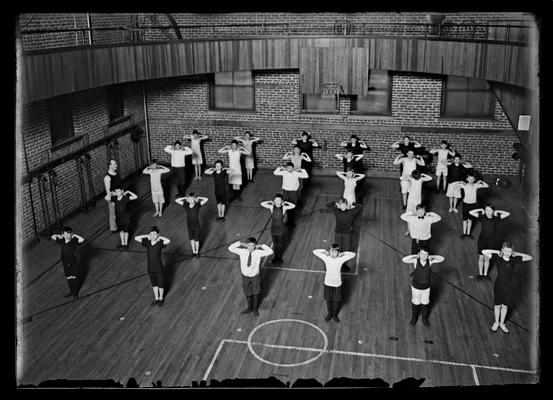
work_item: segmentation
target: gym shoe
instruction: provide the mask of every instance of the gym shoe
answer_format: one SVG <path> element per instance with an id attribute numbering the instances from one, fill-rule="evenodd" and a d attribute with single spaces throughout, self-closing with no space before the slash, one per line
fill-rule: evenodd
<path id="1" fill-rule="evenodd" d="M 340 318 L 339 320 L 338 316 L 333 316 L 332 319 L 337 322 L 340 323 Z"/>
<path id="2" fill-rule="evenodd" d="M 430 327 L 429 321 L 428 320 L 423 318 L 422 321 L 424 326 L 428 328 L 429 327 Z"/>
<path id="3" fill-rule="evenodd" d="M 413 318 L 411 319 L 409 324 L 413 326 L 415 326 L 417 321 L 417 319 Z"/>
<path id="4" fill-rule="evenodd" d="M 164 300 L 162 299 L 157 302 L 158 307 L 159 307 L 163 306 L 164 302 Z"/>
<path id="5" fill-rule="evenodd" d="M 488 275 L 483 275 L 483 278 L 489 281 L 491 281 L 492 280 L 490 276 Z"/>
<path id="6" fill-rule="evenodd" d="M 326 317 L 323 319 L 328 322 L 332 318 L 332 314 L 330 313 L 328 313 Z"/>
<path id="7" fill-rule="evenodd" d="M 509 333 L 509 331 L 506 326 L 505 324 L 499 324 L 500 329 L 505 333 Z"/>
<path id="8" fill-rule="evenodd" d="M 455 208 L 451 209 L 454 211 L 452 212 L 458 213 L 459 211 Z"/>
<path id="9" fill-rule="evenodd" d="M 242 311 L 241 310 L 241 314 L 247 314 L 252 312 L 252 310 L 250 309 L 246 309 Z"/>
<path id="10" fill-rule="evenodd" d="M 499 326 L 499 323 L 497 322 L 493 322 L 495 323 L 491 326 L 491 330 L 494 332 L 496 332 Z"/>
<path id="11" fill-rule="evenodd" d="M 259 316 L 259 312 L 256 310 L 254 310 L 253 313 L 255 317 L 258 317 Z"/>
<path id="12" fill-rule="evenodd" d="M 157 305 L 158 301 L 159 300 L 153 300 L 151 304 L 151 306 L 153 306 Z"/>
<path id="13" fill-rule="evenodd" d="M 482 280 L 483 279 L 483 275 L 477 275 L 476 278 L 478 280 Z"/>

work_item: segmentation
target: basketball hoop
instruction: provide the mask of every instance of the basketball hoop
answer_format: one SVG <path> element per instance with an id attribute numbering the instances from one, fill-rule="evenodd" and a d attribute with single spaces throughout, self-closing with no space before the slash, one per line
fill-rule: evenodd
<path id="1" fill-rule="evenodd" d="M 321 96 L 324 98 L 331 98 L 339 95 L 344 93 L 343 89 L 341 85 L 337 83 L 325 83 L 320 86 Z"/>

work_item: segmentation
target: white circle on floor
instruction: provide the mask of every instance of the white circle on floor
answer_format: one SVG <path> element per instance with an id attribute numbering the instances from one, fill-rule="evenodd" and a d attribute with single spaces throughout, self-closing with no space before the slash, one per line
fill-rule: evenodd
<path id="1" fill-rule="evenodd" d="M 328 338 L 326 334 L 317 326 L 311 323 L 302 320 L 294 319 L 278 319 L 276 320 L 268 321 L 261 324 L 254 328 L 249 335 L 247 340 L 247 344 L 250 351 L 254 357 L 260 361 L 274 366 L 287 367 L 294 367 L 307 364 L 312 362 L 316 360 L 320 357 L 326 352 L 328 345 Z M 296 322 L 308 325 L 316 329 L 322 335 L 324 342 L 324 346 L 317 355 L 309 359 L 299 363 L 287 363 L 289 364 L 271 362 L 265 359 L 260 356 L 253 350 L 252 343 L 252 338 L 256 331 L 262 327 L 271 324 L 277 323 L 279 322 Z M 279 347 L 281 346 L 269 345 L 272 347 Z M 302 350 L 299 347 L 298 350 Z"/>

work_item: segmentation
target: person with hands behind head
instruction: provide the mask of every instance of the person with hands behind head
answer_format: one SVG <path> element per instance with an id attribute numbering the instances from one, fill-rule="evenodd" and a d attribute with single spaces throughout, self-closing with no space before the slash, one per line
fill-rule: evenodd
<path id="1" fill-rule="evenodd" d="M 354 169 L 352 170 L 357 171 L 359 170 L 358 165 L 360 159 L 363 158 L 363 154 L 359 154 L 355 155 L 351 149 L 347 149 L 345 154 L 335 154 L 335 157 L 342 161 L 342 162 L 344 166 L 344 172 L 347 172 L 348 169 Z"/>
<path id="2" fill-rule="evenodd" d="M 463 232 L 461 235 L 462 238 L 468 237 L 473 238 L 471 234 L 472 222 L 476 218 L 469 212 L 477 207 L 477 190 L 483 188 L 489 188 L 488 184 L 482 180 L 475 182 L 475 177 L 472 172 L 468 172 L 466 178 L 467 182 L 458 181 L 452 184 L 459 190 L 464 190 L 462 222 L 463 226 Z"/>
<path id="3" fill-rule="evenodd" d="M 448 170 L 448 164 L 449 158 L 454 156 L 455 152 L 448 143 L 447 141 L 443 140 L 441 143 L 439 148 L 434 148 L 429 151 L 432 154 L 438 154 L 437 164 L 435 173 L 436 177 L 436 193 L 439 193 L 440 189 L 440 178 L 442 178 L 443 184 L 443 192 L 446 193 Z"/>
<path id="4" fill-rule="evenodd" d="M 155 299 L 151 304 L 152 306 L 156 305 L 160 307 L 164 305 L 164 290 L 165 286 L 164 273 L 164 267 L 161 258 L 161 251 L 170 243 L 170 239 L 159 235 L 159 228 L 153 225 L 150 229 L 148 234 L 139 235 L 135 237 L 135 241 L 139 242 L 146 248 L 147 258 L 147 269 L 153 290 Z"/>
<path id="5" fill-rule="evenodd" d="M 319 144 L 315 141 L 309 133 L 305 131 L 303 131 L 300 139 L 296 139 L 292 140 L 291 144 L 295 146 L 296 144 L 300 149 L 301 153 L 306 153 L 312 161 L 303 160 L 302 164 L 302 168 L 306 171 L 309 177 L 311 176 L 312 168 L 314 160 L 313 153 L 313 148 L 320 148 Z M 306 179 L 306 184 L 309 184 L 309 179 Z"/>
<path id="6" fill-rule="evenodd" d="M 501 250 L 483 249 L 481 253 L 490 258 L 497 269 L 497 274 L 494 285 L 494 314 L 495 320 L 491 328 L 494 333 L 499 328 L 506 333 L 510 333 L 505 324 L 505 321 L 508 309 L 512 302 L 512 294 L 514 290 L 514 272 L 517 266 L 522 262 L 532 260 L 532 256 L 522 253 L 515 252 L 511 241 L 506 241 L 501 245 Z"/>
<path id="7" fill-rule="evenodd" d="M 150 175 L 150 180 L 152 200 L 154 204 L 155 208 L 155 212 L 153 216 L 157 216 L 162 217 L 162 213 L 163 205 L 165 201 L 163 192 L 163 188 L 161 182 L 161 175 L 170 171 L 168 168 L 162 165 L 158 165 L 156 159 L 152 159 L 151 164 L 143 170 L 143 174 Z"/>
<path id="8" fill-rule="evenodd" d="M 348 251 L 342 252 L 339 245 L 335 243 L 328 249 L 317 249 L 313 250 L 313 254 L 322 260 L 325 266 L 325 272 L 323 297 L 327 304 L 328 313 L 324 320 L 328 322 L 332 319 L 337 322 L 341 322 L 338 316 L 342 298 L 342 286 L 341 269 L 343 264 L 356 256 L 356 253 Z"/>
<path id="9" fill-rule="evenodd" d="M 283 240 L 285 233 L 285 227 L 287 216 L 287 211 L 295 208 L 295 204 L 283 200 L 282 194 L 276 194 L 273 198 L 273 200 L 265 201 L 261 202 L 261 206 L 271 211 L 271 234 L 273 242 L 273 247 L 274 255 L 270 263 L 283 262 L 282 257 Z"/>
<path id="10" fill-rule="evenodd" d="M 223 166 L 222 160 L 216 160 L 214 166 L 205 170 L 205 174 L 213 176 L 214 180 L 215 200 L 217 204 L 218 214 L 216 221 L 225 221 L 225 210 L 228 203 L 228 174 L 234 172 L 234 171 L 229 168 Z"/>
<path id="11" fill-rule="evenodd" d="M 369 147 L 363 140 L 359 139 L 357 135 L 353 134 L 352 134 L 349 140 L 344 141 L 340 143 L 340 146 L 344 147 L 349 150 L 352 150 L 353 154 L 356 155 L 363 154 L 364 149 L 365 150 L 370 151 Z"/>
<path id="12" fill-rule="evenodd" d="M 447 161 L 448 167 L 448 179 L 449 183 L 447 187 L 446 195 L 449 199 L 450 208 L 448 212 L 453 212 L 458 213 L 457 206 L 458 199 L 462 198 L 459 186 L 454 183 L 464 181 L 469 168 L 473 168 L 471 164 L 467 162 L 462 162 L 462 157 L 457 151 L 453 157 L 453 161 Z"/>
<path id="13" fill-rule="evenodd" d="M 484 209 L 480 208 L 471 210 L 468 212 L 480 222 L 481 226 L 480 234 L 478 238 L 478 274 L 476 278 L 478 280 L 486 279 L 487 280 L 491 280 L 488 273 L 490 258 L 482 253 L 482 249 L 489 249 L 497 247 L 497 238 L 499 221 L 509 216 L 509 212 L 501 210 L 496 210 L 494 205 L 490 204 L 487 204 Z"/>
<path id="14" fill-rule="evenodd" d="M 444 261 L 444 257 L 439 255 L 431 255 L 428 246 L 422 245 L 416 254 L 405 256 L 402 260 L 404 263 L 413 264 L 414 270 L 412 273 L 413 278 L 411 286 L 412 297 L 411 301 L 412 309 L 412 315 L 410 325 L 414 326 L 417 320 L 422 311 L 422 320 L 425 327 L 430 327 L 428 319 L 430 308 L 431 268 L 431 264 L 440 263 Z"/>
<path id="15" fill-rule="evenodd" d="M 415 157 L 414 151 L 409 149 L 406 156 L 400 155 L 397 156 L 393 163 L 395 165 L 402 165 L 402 169 L 401 178 L 407 177 L 411 177 L 412 172 L 417 169 L 417 166 L 424 166 L 425 164 L 424 159 L 420 155 Z M 405 180 L 401 179 L 400 181 L 403 204 L 403 209 L 406 209 L 407 205 L 407 199 L 411 182 L 410 180 Z"/>
<path id="16" fill-rule="evenodd" d="M 194 180 L 201 180 L 201 167 L 203 163 L 203 158 L 201 150 L 201 142 L 209 138 L 207 135 L 201 135 L 197 130 L 193 130 L 192 134 L 186 138 L 191 141 L 192 159 L 192 163 L 195 168 L 195 175 Z"/>
<path id="17" fill-rule="evenodd" d="M 196 196 L 193 192 L 189 192 L 187 196 L 181 197 L 176 199 L 175 202 L 182 206 L 186 212 L 188 233 L 193 255 L 195 256 L 199 255 L 200 227 L 199 215 L 200 208 L 209 200 L 204 197 Z"/>
<path id="18" fill-rule="evenodd" d="M 177 196 L 181 196 L 185 192 L 186 184 L 186 176 L 185 161 L 187 155 L 192 155 L 193 153 L 192 149 L 186 146 L 182 146 L 180 140 L 175 141 L 173 146 L 169 145 L 164 148 L 164 152 L 171 154 L 171 165 L 173 176 L 177 181 L 177 186 L 178 192 Z"/>
<path id="19" fill-rule="evenodd" d="M 240 162 L 241 156 L 251 154 L 245 147 L 240 147 L 237 140 L 232 140 L 231 145 L 227 145 L 218 150 L 218 153 L 223 154 L 227 154 L 229 159 L 229 163 L 228 180 L 233 189 L 233 200 L 241 200 L 240 188 L 242 184 L 242 170 Z"/>
<path id="20" fill-rule="evenodd" d="M 338 177 L 344 181 L 344 185 L 343 198 L 347 200 L 350 205 L 356 203 L 356 196 L 355 189 L 357 185 L 357 182 L 366 176 L 363 174 L 354 173 L 354 169 L 350 168 L 345 172 L 337 171 L 336 174 Z"/>
<path id="21" fill-rule="evenodd" d="M 115 203 L 115 211 L 117 228 L 120 234 L 121 243 L 118 248 L 128 249 L 128 240 L 130 219 L 127 210 L 127 206 L 128 202 L 136 199 L 137 195 L 130 191 L 123 191 L 121 187 L 115 187 L 114 190 L 106 195 L 105 199 Z"/>
<path id="22" fill-rule="evenodd" d="M 417 254 L 420 247 L 425 245 L 428 246 L 431 238 L 431 225 L 441 220 L 441 217 L 437 214 L 433 212 L 426 212 L 426 206 L 419 204 L 416 208 L 415 212 L 408 211 L 402 214 L 400 218 L 408 223 L 408 232 L 412 239 L 411 254 Z"/>
<path id="23" fill-rule="evenodd" d="M 61 247 L 61 259 L 65 276 L 70 290 L 70 294 L 63 296 L 67 298 L 73 295 L 73 299 L 78 299 L 78 293 L 79 285 L 77 281 L 78 275 L 78 260 L 75 254 L 77 245 L 84 242 L 84 238 L 74 233 L 70 227 L 64 227 L 61 234 L 52 234 L 51 239 L 56 241 Z"/>
<path id="24" fill-rule="evenodd" d="M 242 288 L 247 301 L 247 308 L 240 313 L 247 314 L 252 312 L 256 317 L 260 315 L 258 311 L 261 291 L 261 285 L 260 268 L 261 258 L 269 255 L 274 252 L 268 245 L 264 244 L 259 245 L 254 237 L 250 237 L 246 242 L 236 241 L 228 247 L 229 251 L 240 256 L 240 265 L 242 277 Z"/>
<path id="25" fill-rule="evenodd" d="M 282 176 L 282 180 L 283 200 L 291 203 L 295 205 L 299 202 L 299 180 L 307 178 L 308 176 L 307 172 L 303 169 L 295 170 L 293 162 L 287 162 L 286 167 L 278 167 L 274 170 L 273 174 L 277 176 Z M 291 227 L 295 226 L 294 216 L 295 212 L 291 210 L 288 214 L 288 221 L 287 225 Z"/>
<path id="26" fill-rule="evenodd" d="M 253 144 L 261 141 L 260 137 L 255 137 L 248 131 L 246 131 L 244 137 L 239 137 L 241 136 L 234 137 L 234 140 L 241 142 L 245 149 L 249 151 L 249 154 L 245 154 L 244 159 L 245 163 L 245 167 L 247 174 L 247 180 L 253 183 L 253 170 L 255 166 L 255 162 Z"/>

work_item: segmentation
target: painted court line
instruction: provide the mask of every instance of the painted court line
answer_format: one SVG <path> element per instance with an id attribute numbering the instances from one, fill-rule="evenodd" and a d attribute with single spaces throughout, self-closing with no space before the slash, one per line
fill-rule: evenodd
<path id="1" fill-rule="evenodd" d="M 313 270 L 297 268 L 276 267 L 268 266 L 263 266 L 260 268 L 273 269 L 280 270 L 284 270 L 300 272 L 323 273 L 324 275 L 325 271 L 319 270 Z M 340 274 L 345 275 L 358 275 L 357 271 L 358 269 L 356 266 L 356 271 L 355 273 L 349 272 L 343 272 Z"/>
<path id="2" fill-rule="evenodd" d="M 396 356 L 382 354 L 357 352 L 328 349 L 321 349 L 293 346 L 279 345 L 254 342 L 250 343 L 254 345 L 292 350 L 318 352 L 341 354 L 348 355 L 366 357 L 389 359 L 395 360 L 427 363 L 465 367 L 469 367 L 472 369 L 473 375 L 476 385 L 480 385 L 476 372 L 476 368 L 502 371 L 529 374 L 536 374 L 537 371 L 510 368 L 489 366 L 485 365 L 471 364 L 447 361 Z M 204 381 L 206 381 L 223 346 L 226 343 L 248 344 L 247 340 L 223 339 L 220 343 L 214 356 L 203 378 Z"/>

